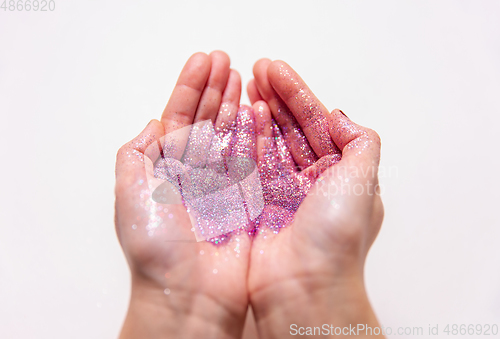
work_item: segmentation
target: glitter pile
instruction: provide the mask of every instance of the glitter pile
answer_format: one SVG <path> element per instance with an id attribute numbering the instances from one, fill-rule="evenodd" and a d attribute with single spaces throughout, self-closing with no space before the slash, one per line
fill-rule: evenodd
<path id="1" fill-rule="evenodd" d="M 280 229 L 287 226 L 292 222 L 295 213 L 310 190 L 317 177 L 327 168 L 340 161 L 341 155 L 328 149 L 329 154 L 313 162 L 307 163 L 307 159 L 312 160 L 314 153 L 308 154 L 307 149 L 303 149 L 301 160 L 310 166 L 301 170 L 292 155 L 291 148 L 298 145 L 288 145 L 283 133 L 293 133 L 297 144 L 306 144 L 307 140 L 300 131 L 297 123 L 291 118 L 292 128 L 281 130 L 273 119 L 271 126 L 272 132 L 270 137 L 263 137 L 263 141 L 257 157 L 264 198 L 264 209 L 262 214 L 255 222 L 254 233 L 262 233 L 268 230 L 274 233 L 278 233 Z M 286 114 L 290 117 L 290 111 L 279 110 L 278 114 Z"/>
<path id="2" fill-rule="evenodd" d="M 256 138 L 250 130 L 252 125 L 251 112 L 241 109 L 238 115 L 236 126 L 215 133 L 211 120 L 203 121 L 177 130 L 161 138 L 159 144 L 152 144 L 145 153 L 147 157 L 146 166 L 146 175 L 153 200 L 162 204 L 169 204 L 183 202 L 189 214 L 197 241 L 215 239 L 234 230 L 247 227 L 249 223 L 261 214 L 264 206 L 262 190 L 255 159 L 255 143 L 250 140 Z"/>
<path id="3" fill-rule="evenodd" d="M 161 204 L 184 204 L 189 214 L 197 241 L 208 240 L 216 244 L 226 240 L 228 234 L 237 230 L 244 230 L 253 235 L 260 231 L 269 230 L 275 233 L 292 222 L 295 213 L 311 188 L 317 173 L 310 174 L 311 167 L 301 172 L 294 160 L 280 128 L 272 121 L 272 137 L 263 138 L 263 144 L 257 150 L 255 123 L 255 116 L 251 107 L 240 106 L 235 123 L 215 131 L 210 120 L 199 122 L 172 132 L 160 139 L 159 144 L 152 144 L 145 153 L 147 155 L 146 170 L 148 185 L 154 201 Z M 316 171 L 321 171 L 339 160 L 340 155 L 333 158 L 318 159 Z"/>
<path id="4" fill-rule="evenodd" d="M 307 194 L 313 182 L 307 177 L 300 174 L 296 165 L 285 142 L 284 138 L 277 124 L 273 121 L 272 131 L 274 136 L 265 138 L 258 165 L 263 188 L 264 200 L 265 207 L 263 213 L 255 222 L 255 231 L 269 229 L 274 233 L 278 233 L 280 228 L 285 227 L 293 221 L 293 216 Z"/>

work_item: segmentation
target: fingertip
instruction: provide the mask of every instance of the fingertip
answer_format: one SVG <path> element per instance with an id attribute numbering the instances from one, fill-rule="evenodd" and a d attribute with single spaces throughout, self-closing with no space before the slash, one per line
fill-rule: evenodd
<path id="1" fill-rule="evenodd" d="M 225 52 L 221 50 L 214 50 L 209 54 L 212 58 L 215 57 L 222 59 L 220 60 L 225 60 L 229 63 L 230 63 L 230 59 L 229 55 Z"/>
<path id="2" fill-rule="evenodd" d="M 190 57 L 186 63 L 186 67 L 188 64 L 192 69 L 196 69 L 200 71 L 210 71 L 211 61 L 211 57 L 205 53 L 203 52 L 196 52 Z"/>
<path id="3" fill-rule="evenodd" d="M 211 57 L 205 53 L 201 52 L 197 52 L 190 57 L 186 63 L 180 75 L 178 80 L 178 84 L 184 84 L 197 90 L 202 91 L 209 76 L 212 64 Z"/>
<path id="4" fill-rule="evenodd" d="M 369 128 L 357 124 L 352 121 L 339 109 L 336 109 L 331 112 L 329 117 L 330 135 L 334 142 L 342 152 L 342 160 L 354 159 L 356 158 L 367 164 L 378 164 L 380 159 L 381 141 L 380 137 L 377 132 Z"/>
<path id="5" fill-rule="evenodd" d="M 264 100 L 257 100 L 252 106 L 253 109 L 255 113 L 256 118 L 260 119 L 261 120 L 270 120 L 271 118 L 271 114 L 269 106 Z"/>
<path id="6" fill-rule="evenodd" d="M 230 69 L 230 73 L 229 78 L 234 82 L 238 82 L 240 85 L 241 87 L 241 77 L 240 73 L 236 70 L 234 69 Z"/>
<path id="7" fill-rule="evenodd" d="M 164 132 L 164 127 L 162 123 L 158 120 L 156 119 L 152 119 L 148 124 L 145 129 L 145 131 L 149 130 L 151 132 L 155 134 L 163 134 Z"/>
<path id="8" fill-rule="evenodd" d="M 269 78 L 278 76 L 283 75 L 283 72 L 293 70 L 287 63 L 281 60 L 275 60 L 268 64 L 267 70 L 267 74 Z"/>
<path id="9" fill-rule="evenodd" d="M 272 60 L 266 59 L 261 59 L 254 65 L 253 74 L 254 72 L 255 84 L 258 92 L 261 98 L 269 102 L 274 98 L 276 94 L 268 79 L 268 67 Z"/>
<path id="10" fill-rule="evenodd" d="M 229 68 L 230 64 L 230 59 L 228 55 L 228 54 L 223 51 L 217 50 L 213 51 L 209 54 L 209 55 L 212 61 L 212 63 L 215 62 L 217 62 L 225 67 Z"/>
<path id="11" fill-rule="evenodd" d="M 287 104 L 289 104 L 287 101 L 292 97 L 294 92 L 300 89 L 307 89 L 308 93 L 310 91 L 305 83 L 295 70 L 289 65 L 285 62 L 281 60 L 276 60 L 271 63 L 267 66 L 266 76 L 270 85 Z"/>
<path id="12" fill-rule="evenodd" d="M 268 103 L 263 100 L 258 100 L 251 106 L 255 109 L 262 110 L 266 108 L 266 107 L 269 108 Z"/>
<path id="13" fill-rule="evenodd" d="M 266 70 L 266 72 L 269 65 L 272 61 L 270 59 L 266 58 L 261 58 L 263 59 L 260 59 L 255 63 L 253 67 L 253 71 L 254 75 L 257 73 L 263 71 L 261 70 Z"/>
<path id="14" fill-rule="evenodd" d="M 209 56 L 207 53 L 203 52 L 199 51 L 201 52 L 196 52 L 192 54 L 188 60 L 193 60 L 193 61 L 197 60 L 201 61 L 206 60 L 210 57 Z"/>

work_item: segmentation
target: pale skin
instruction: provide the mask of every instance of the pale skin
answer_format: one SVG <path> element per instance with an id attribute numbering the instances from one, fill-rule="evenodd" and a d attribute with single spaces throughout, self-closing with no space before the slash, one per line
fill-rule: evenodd
<path id="1" fill-rule="evenodd" d="M 266 231 L 265 223 L 259 225 L 261 231 L 251 238 L 246 232 L 239 232 L 239 252 L 237 257 L 230 246 L 216 246 L 209 242 L 186 241 L 194 238 L 186 209 L 182 204 L 168 205 L 168 212 L 158 211 L 155 203 L 146 203 L 150 197 L 145 187 L 144 154 L 146 148 L 166 133 L 202 120 L 211 119 L 217 130 L 230 125 L 236 114 L 241 92 L 241 82 L 237 72 L 229 68 L 229 59 L 225 53 L 216 50 L 209 55 L 197 52 L 186 63 L 160 121 L 152 120 L 140 135 L 122 147 L 118 153 L 116 171 L 116 223 L 117 233 L 131 269 L 132 289 L 130 304 L 120 338 L 229 338 L 252 337 L 249 325 L 242 334 L 248 307 L 252 306 L 260 338 L 284 338 L 290 335 L 290 324 L 301 326 L 320 326 L 325 323 L 337 326 L 362 323 L 373 327 L 379 326 L 364 289 L 363 268 L 366 255 L 378 232 L 383 218 L 383 209 L 380 197 L 367 189 L 362 195 L 341 193 L 335 196 L 311 194 L 305 198 L 297 211 L 293 222 L 276 234 Z M 255 79 L 248 84 L 248 93 L 256 113 L 257 161 L 261 160 L 264 150 L 260 139 L 269 137 L 269 127 L 273 118 L 281 129 L 289 147 L 293 165 L 304 170 L 293 169 L 300 175 L 316 178 L 321 172 L 319 183 L 333 185 L 348 177 L 351 185 L 359 184 L 375 186 L 377 182 L 376 171 L 361 171 L 362 175 L 352 176 L 354 169 L 377 168 L 381 143 L 375 132 L 355 124 L 337 110 L 328 112 L 291 68 L 283 62 L 261 59 L 254 66 Z M 147 226 L 159 217 L 165 222 L 163 230 L 150 235 Z M 326 119 L 330 128 L 317 130 L 318 125 L 310 122 L 319 114 Z M 293 119 L 285 114 L 291 114 L 306 137 L 307 143 L 297 135 L 298 131 L 287 127 Z M 331 167 L 325 166 L 341 150 L 343 159 Z M 314 116 L 303 114 L 312 101 L 316 106 Z"/>
<path id="2" fill-rule="evenodd" d="M 371 307 L 364 287 L 363 270 L 366 255 L 378 232 L 383 218 L 383 206 L 379 195 L 375 193 L 380 152 L 380 139 L 374 131 L 355 124 L 338 110 L 329 111 L 325 108 L 291 67 L 284 62 L 261 59 L 254 66 L 254 79 L 248 86 L 249 96 L 256 112 L 257 126 L 264 126 L 273 117 L 282 130 L 287 130 L 279 123 L 288 123 L 287 119 L 279 116 L 287 108 L 296 118 L 309 142 L 309 147 L 294 147 L 292 144 L 302 142 L 294 133 L 284 136 L 292 146 L 292 156 L 298 166 L 308 166 L 311 158 L 314 166 L 321 162 L 322 157 L 328 157 L 335 144 L 342 152 L 342 160 L 324 171 L 295 214 L 294 222 L 276 234 L 269 232 L 258 233 L 254 238 L 252 244 L 248 286 L 250 299 L 261 338 L 284 338 L 290 335 L 290 324 L 301 326 L 319 326 L 329 324 L 342 327 L 351 324 L 367 324 L 372 327 L 379 326 Z M 317 114 L 321 113 L 328 121 L 329 128 L 324 130 L 311 130 L 304 113 L 310 111 L 312 103 Z M 329 191 L 326 187 L 340 187 L 347 177 L 349 185 L 344 193 L 337 193 L 332 189 L 327 197 L 322 194 Z M 318 142 L 319 138 L 329 140 L 327 153 Z M 258 137 L 269 136 L 269 128 L 260 128 Z M 356 192 L 347 192 L 348 187 L 356 187 Z M 359 191 L 360 184 L 365 188 L 363 192 Z M 309 171 L 312 167 L 307 167 L 302 173 Z M 262 154 L 262 148 L 256 154 Z"/>
<path id="3" fill-rule="evenodd" d="M 148 236 L 147 224 L 156 214 L 134 206 L 150 200 L 150 193 L 141 193 L 144 188 L 145 176 L 143 154 L 147 146 L 165 134 L 197 121 L 211 119 L 219 126 L 230 117 L 217 114 L 221 106 L 228 108 L 234 118 L 240 100 L 241 82 L 238 73 L 229 69 L 229 58 L 225 53 L 216 51 L 209 55 L 198 53 L 192 56 L 185 65 L 160 121 L 152 120 L 140 135 L 122 147 L 118 153 L 116 171 L 116 223 L 117 233 L 131 269 L 132 289 L 130 305 L 120 338 L 240 338 L 248 306 L 247 278 L 250 244 L 249 236 L 244 232 L 240 237 L 240 252 L 237 258 L 232 248 L 217 247 L 208 242 L 195 242 L 186 208 L 182 204 L 168 205 L 168 212 L 163 218 L 167 226 L 152 236 Z M 166 287 L 171 291 L 169 295 L 164 294 Z M 160 204 L 152 203 L 156 208 Z M 136 225 L 135 231 L 130 225 Z"/>

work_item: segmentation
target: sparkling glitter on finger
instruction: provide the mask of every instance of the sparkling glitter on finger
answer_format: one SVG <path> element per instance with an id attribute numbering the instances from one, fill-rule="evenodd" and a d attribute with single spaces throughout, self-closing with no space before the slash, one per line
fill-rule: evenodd
<path id="1" fill-rule="evenodd" d="M 312 163 L 302 171 L 299 171 L 296 166 L 290 150 L 280 129 L 273 120 L 272 125 L 273 136 L 264 140 L 262 149 L 259 152 L 259 174 L 261 178 L 265 203 L 264 211 L 255 223 L 255 228 L 253 234 L 265 233 L 268 229 L 274 233 L 279 233 L 280 229 L 286 227 L 293 222 L 293 217 L 303 200 L 307 195 L 318 176 L 331 166 L 340 161 L 341 156 L 335 153 L 327 155 Z"/>

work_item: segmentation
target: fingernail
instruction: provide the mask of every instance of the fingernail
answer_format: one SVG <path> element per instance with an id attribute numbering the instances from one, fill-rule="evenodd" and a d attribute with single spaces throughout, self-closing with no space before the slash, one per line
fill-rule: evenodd
<path id="1" fill-rule="evenodd" d="M 342 110 L 338 109 L 340 112 L 341 113 L 347 118 L 349 119 L 349 118 Z"/>

